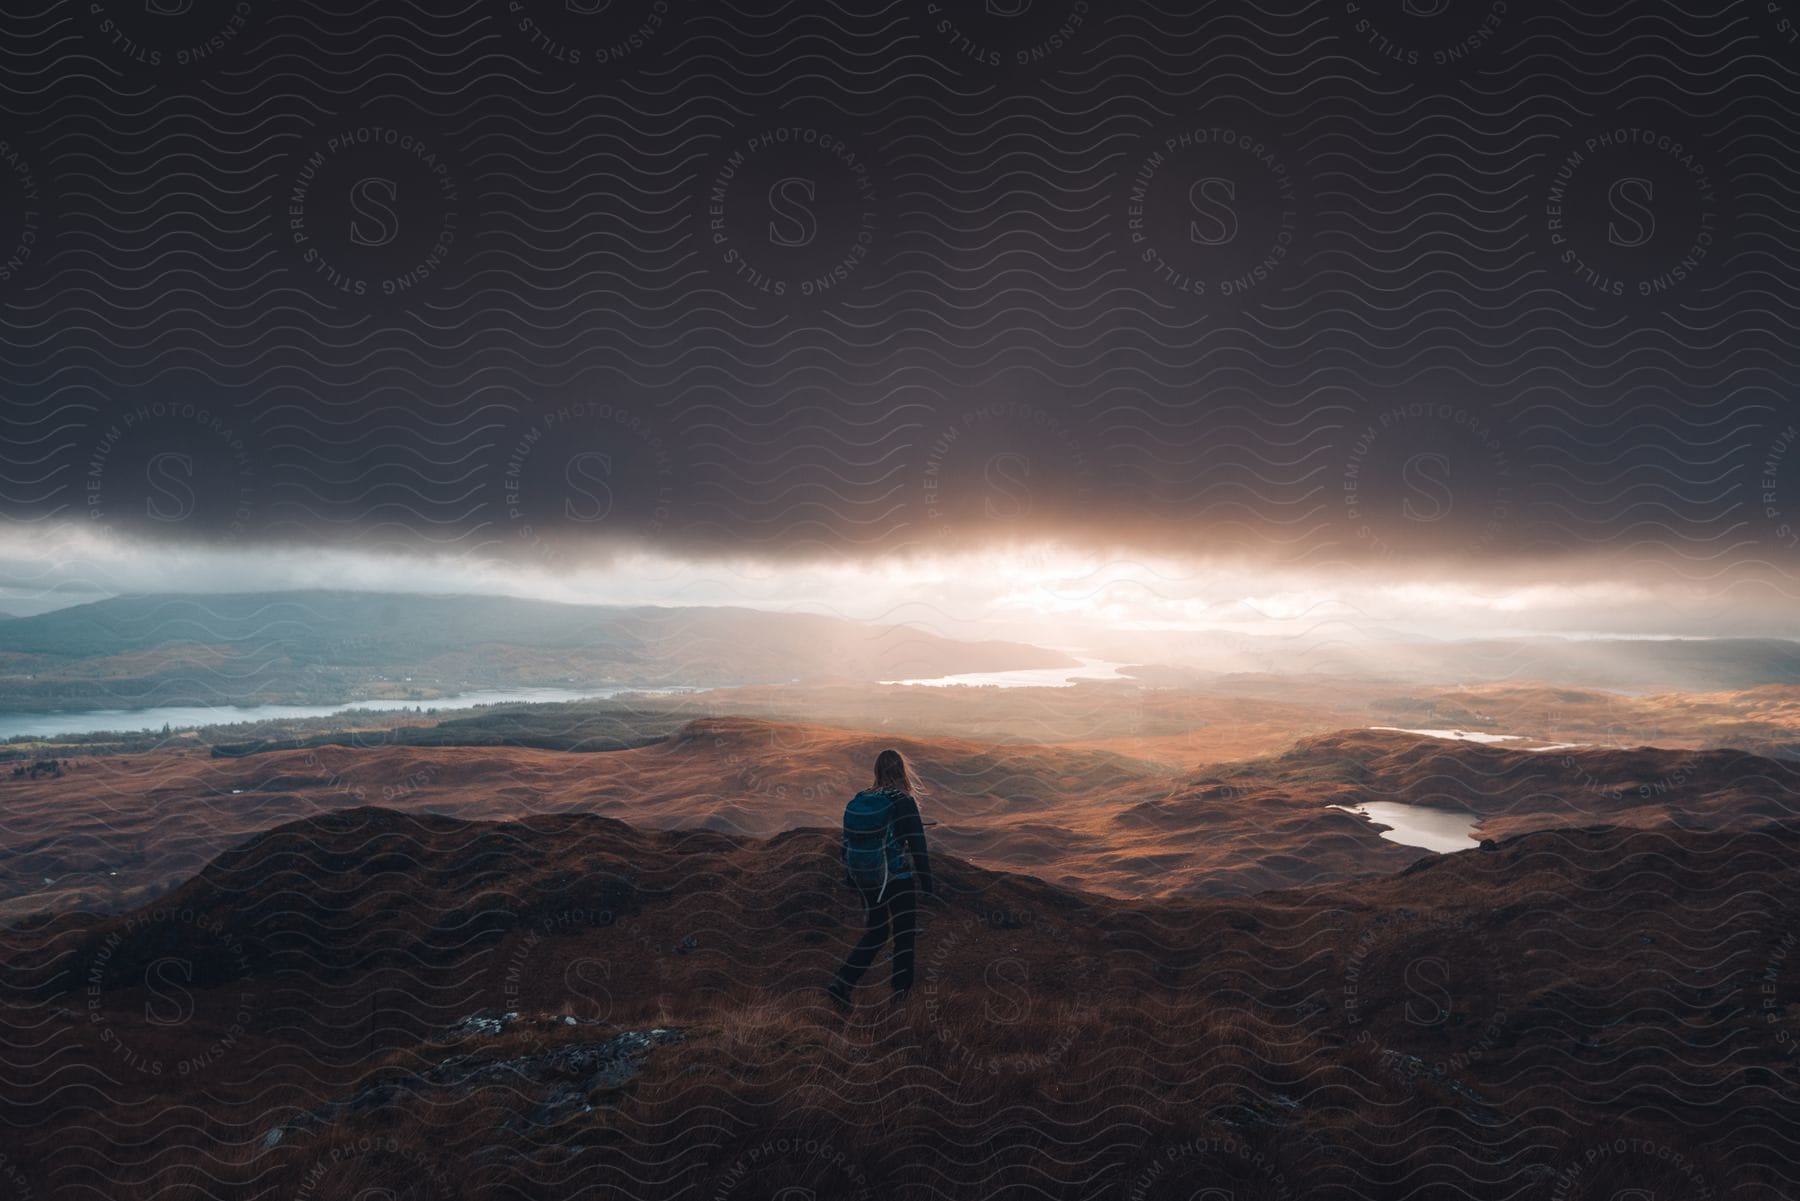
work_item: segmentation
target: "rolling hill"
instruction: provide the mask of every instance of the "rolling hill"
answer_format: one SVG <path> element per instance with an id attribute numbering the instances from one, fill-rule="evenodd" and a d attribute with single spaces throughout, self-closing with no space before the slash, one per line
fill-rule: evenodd
<path id="1" fill-rule="evenodd" d="M 1379 836 L 1384 828 L 1337 807 L 1393 801 L 1463 814 L 1475 839 L 1550 827 L 1596 824 L 1750 830 L 1800 813 L 1800 765 L 1737 751 L 1597 748 L 1521 751 L 1392 731 L 1354 730 L 1307 736 L 1279 754 L 1185 769 L 1103 748 L 914 737 L 733 716 L 690 719 L 665 732 L 642 732 L 637 745 L 585 754 L 497 745 L 417 746 L 348 738 L 337 744 L 216 759 L 195 748 L 77 760 L 59 776 L 0 778 L 7 839 L 0 847 L 0 915 L 11 918 L 66 906 L 101 910 L 132 907 L 167 889 L 240 840 L 273 825 L 367 803 L 468 818 L 513 819 L 538 814 L 594 813 L 657 829 L 698 829 L 756 837 L 835 822 L 880 749 L 899 748 L 925 782 L 921 800 L 935 845 L 975 862 L 1114 896 L 1228 895 L 1335 881 L 1405 867 L 1429 853 Z"/>
<path id="2" fill-rule="evenodd" d="M 0 932 L 6 963 L 0 1150 L 13 1185 L 29 1195 L 138 1201 L 180 1195 L 317 1198 L 634 1197 L 988 1197 L 1004 1186 L 1031 1197 L 1439 1197 L 1705 1200 L 1794 1196 L 1800 1175 L 1791 1114 L 1800 1098 L 1800 957 L 1793 954 L 1800 839 L 1790 827 L 1731 832 L 1603 827 L 1541 831 L 1367 880 L 1213 900 L 1118 901 L 941 857 L 939 898 L 927 903 L 914 996 L 890 1009 L 873 986 L 847 1019 L 825 1006 L 819 988 L 855 933 L 829 831 L 802 828 L 767 840 L 707 831 L 649 831 L 591 814 L 474 822 L 361 807 L 292 823 L 247 840 L 156 904 L 117 916 L 65 915 Z"/>
<path id="3" fill-rule="evenodd" d="M 53 708 L 140 708 L 163 704 L 335 703 L 380 697 L 426 700 L 473 689 L 515 687 L 691 687 L 822 679 L 864 681 L 933 677 L 956 673 L 1076 665 L 1062 653 L 1016 643 L 956 641 L 905 626 L 878 626 L 824 616 L 729 608 L 606 607 L 484 596 L 438 596 L 323 591 L 281 593 L 118 597 L 8 621 L 0 638 L 0 705 L 14 711 Z"/>

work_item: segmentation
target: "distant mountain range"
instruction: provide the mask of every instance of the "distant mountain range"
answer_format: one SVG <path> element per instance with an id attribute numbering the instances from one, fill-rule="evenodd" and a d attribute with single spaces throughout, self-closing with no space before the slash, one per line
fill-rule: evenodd
<path id="1" fill-rule="evenodd" d="M 1156 666 L 1156 671 L 1132 673 L 1156 683 L 1216 686 L 1222 676 L 1305 676 L 1383 679 L 1406 685 L 1464 685 L 1527 682 L 1631 692 L 1740 690 L 1767 684 L 1800 684 L 1800 642 L 1776 638 L 1668 639 L 1532 637 L 1442 641 L 1424 640 L 1381 632 L 1371 637 L 1346 638 L 1342 629 L 1323 629 L 1300 637 L 1248 636 L 1220 631 L 1129 633 L 1110 636 L 1092 648 L 1092 654 Z"/>
<path id="2" fill-rule="evenodd" d="M 429 702 L 469 691 L 520 688 L 617 689 L 871 682 L 1074 665 L 1078 661 L 1059 651 L 1019 642 L 956 640 L 909 627 L 732 607 L 598 606 L 479 595 L 419 595 L 342 591 L 125 596 L 0 621 L 0 712 L 266 703 L 332 704 L 375 699 Z M 1145 684 L 1288 702 L 1299 692 L 1321 699 L 1349 680 L 1411 688 L 1530 683 L 1631 693 L 1711 692 L 1800 683 L 1800 642 L 1770 638 L 1696 640 L 1528 638 L 1433 642 L 1382 630 L 1368 637 L 1325 629 L 1295 639 L 1214 631 L 1117 632 L 1090 646 L 1087 653 L 1135 665 L 1128 673 Z"/>
<path id="3" fill-rule="evenodd" d="M 590 606 L 476 595 L 414 595 L 340 591 L 120 597 L 7 621 L 0 637 L 0 709 L 139 708 L 165 704 L 327 703 L 376 698 L 429 700 L 470 690 L 516 687 L 680 687 L 832 680 L 865 681 L 1074 665 L 1076 661 L 1058 652 L 1017 643 L 956 641 L 909 627 L 867 624 L 833 617 L 743 609 Z"/>

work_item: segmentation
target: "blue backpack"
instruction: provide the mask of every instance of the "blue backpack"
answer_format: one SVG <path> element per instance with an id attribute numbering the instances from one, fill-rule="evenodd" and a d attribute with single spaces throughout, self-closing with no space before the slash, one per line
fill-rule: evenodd
<path id="1" fill-rule="evenodd" d="M 847 804 L 843 820 L 843 858 L 847 874 L 858 887 L 877 893 L 883 891 L 890 880 L 900 874 L 904 866 L 901 847 L 894 830 L 895 808 L 892 795 L 885 790 L 867 789 L 856 794 Z"/>

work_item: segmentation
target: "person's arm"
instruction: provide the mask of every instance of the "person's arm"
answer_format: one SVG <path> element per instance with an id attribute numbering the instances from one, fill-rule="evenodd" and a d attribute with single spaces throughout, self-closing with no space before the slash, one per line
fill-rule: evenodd
<path id="1" fill-rule="evenodd" d="M 908 793 L 898 793 L 896 799 L 896 809 L 895 830 L 910 854 L 914 872 L 919 878 L 921 890 L 928 894 L 933 893 L 934 887 L 927 845 L 921 818 L 915 799 Z"/>

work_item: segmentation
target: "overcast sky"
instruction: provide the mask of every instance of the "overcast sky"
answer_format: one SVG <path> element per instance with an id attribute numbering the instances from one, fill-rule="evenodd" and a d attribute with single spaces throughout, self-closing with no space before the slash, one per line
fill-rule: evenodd
<path id="1" fill-rule="evenodd" d="M 652 0 L 355 6 L 109 3 L 0 18 L 11 51 L 0 152 L 1 606 L 19 612 L 95 592 L 332 584 L 882 611 L 894 600 L 976 624 L 1029 614 L 1096 622 L 1294 621 L 1293 612 L 1461 631 L 1517 626 L 1672 634 L 1786 630 L 1800 598 L 1800 327 L 1796 54 L 1779 5 L 1746 2 L 1694 14 L 1660 3 L 1107 4 L 1076 0 L 696 6 Z"/>

